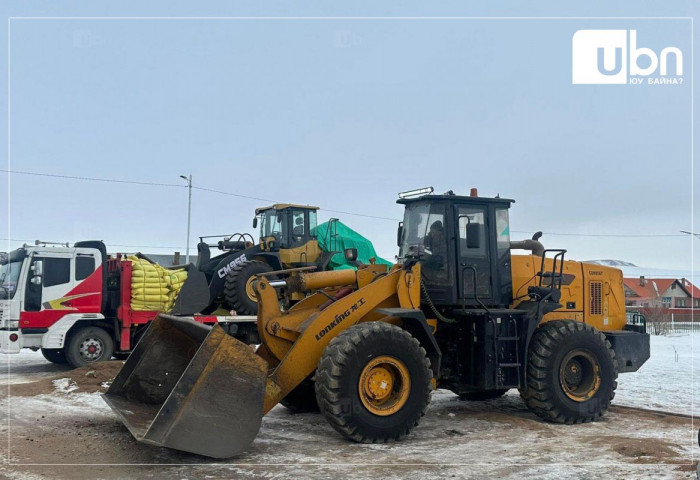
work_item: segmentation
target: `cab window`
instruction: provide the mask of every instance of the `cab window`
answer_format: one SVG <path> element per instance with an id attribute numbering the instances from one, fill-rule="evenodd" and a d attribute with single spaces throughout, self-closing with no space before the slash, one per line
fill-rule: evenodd
<path id="1" fill-rule="evenodd" d="M 485 238 L 484 212 L 482 208 L 459 207 L 459 227 L 460 249 L 462 256 L 469 257 L 486 257 L 487 247 Z"/>
<path id="2" fill-rule="evenodd" d="M 43 260 L 43 268 L 44 272 L 43 279 L 43 287 L 49 287 L 70 282 L 70 258 L 57 258 L 47 257 L 45 258 L 36 258 Z"/>
<path id="3" fill-rule="evenodd" d="M 75 279 L 79 281 L 85 279 L 93 273 L 95 269 L 95 258 L 91 256 L 78 256 L 75 261 L 76 266 L 75 271 Z"/>
<path id="4" fill-rule="evenodd" d="M 294 210 L 292 214 L 292 235 L 296 237 L 303 236 L 306 234 L 306 230 L 305 211 L 301 210 Z"/>
<path id="5" fill-rule="evenodd" d="M 311 210 L 308 212 L 309 224 L 309 231 L 311 235 L 314 235 L 316 231 L 318 225 L 317 222 L 317 213 L 315 210 Z"/>

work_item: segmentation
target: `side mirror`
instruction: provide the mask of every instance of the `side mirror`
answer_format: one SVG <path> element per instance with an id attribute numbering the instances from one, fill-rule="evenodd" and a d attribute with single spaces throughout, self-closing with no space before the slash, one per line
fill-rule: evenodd
<path id="1" fill-rule="evenodd" d="M 35 261 L 33 266 L 32 268 L 34 276 L 39 277 L 43 276 L 43 262 L 42 260 L 38 260 L 36 261 Z"/>
<path id="2" fill-rule="evenodd" d="M 354 262 L 356 261 L 358 256 L 358 252 L 356 248 L 347 248 L 349 249 L 345 249 L 344 253 L 346 261 L 350 262 Z"/>
<path id="3" fill-rule="evenodd" d="M 482 225 L 478 223 L 468 223 L 466 226 L 466 232 L 467 248 L 472 249 L 477 249 L 481 247 L 480 241 L 481 237 L 481 229 Z"/>
<path id="4" fill-rule="evenodd" d="M 42 277 L 40 276 L 35 276 L 31 278 L 30 282 L 34 285 L 41 285 L 42 281 Z"/>
<path id="5" fill-rule="evenodd" d="M 256 217 L 254 217 L 252 227 L 253 225 L 253 229 L 257 228 L 258 220 L 258 218 Z"/>
<path id="6" fill-rule="evenodd" d="M 397 246 L 401 246 L 403 238 L 403 222 L 399 222 L 397 230 Z"/>

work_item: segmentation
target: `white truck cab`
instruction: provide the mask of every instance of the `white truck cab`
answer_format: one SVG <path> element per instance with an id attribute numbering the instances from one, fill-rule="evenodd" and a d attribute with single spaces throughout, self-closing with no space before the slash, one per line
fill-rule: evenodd
<path id="1" fill-rule="evenodd" d="M 62 357 L 68 331 L 78 322 L 105 319 L 101 313 L 103 289 L 102 274 L 101 270 L 106 254 L 104 247 L 81 246 L 81 243 L 97 244 L 102 242 L 80 242 L 73 247 L 52 245 L 38 241 L 34 246 L 26 245 L 0 257 L 0 353 L 19 353 L 22 348 L 42 349 L 47 359 L 54 361 L 60 350 Z M 89 350 L 89 344 L 84 347 Z"/>

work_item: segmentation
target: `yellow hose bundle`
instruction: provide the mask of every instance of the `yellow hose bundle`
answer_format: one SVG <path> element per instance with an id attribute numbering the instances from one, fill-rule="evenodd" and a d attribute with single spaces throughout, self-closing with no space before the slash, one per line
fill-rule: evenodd
<path id="1" fill-rule="evenodd" d="M 168 312 L 173 306 L 181 288 L 187 278 L 187 273 L 186 269 L 171 270 L 150 262 L 145 259 L 130 255 L 127 259 L 132 262 L 132 274 L 131 309 L 139 311 L 155 311 Z"/>

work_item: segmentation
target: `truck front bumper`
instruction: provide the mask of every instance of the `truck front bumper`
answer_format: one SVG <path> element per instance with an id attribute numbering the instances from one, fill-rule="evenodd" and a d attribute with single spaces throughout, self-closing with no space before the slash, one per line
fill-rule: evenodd
<path id="1" fill-rule="evenodd" d="M 627 330 L 612 332 L 603 332 L 615 353 L 615 357 L 617 362 L 618 373 L 636 372 L 650 357 L 650 334 Z"/>

